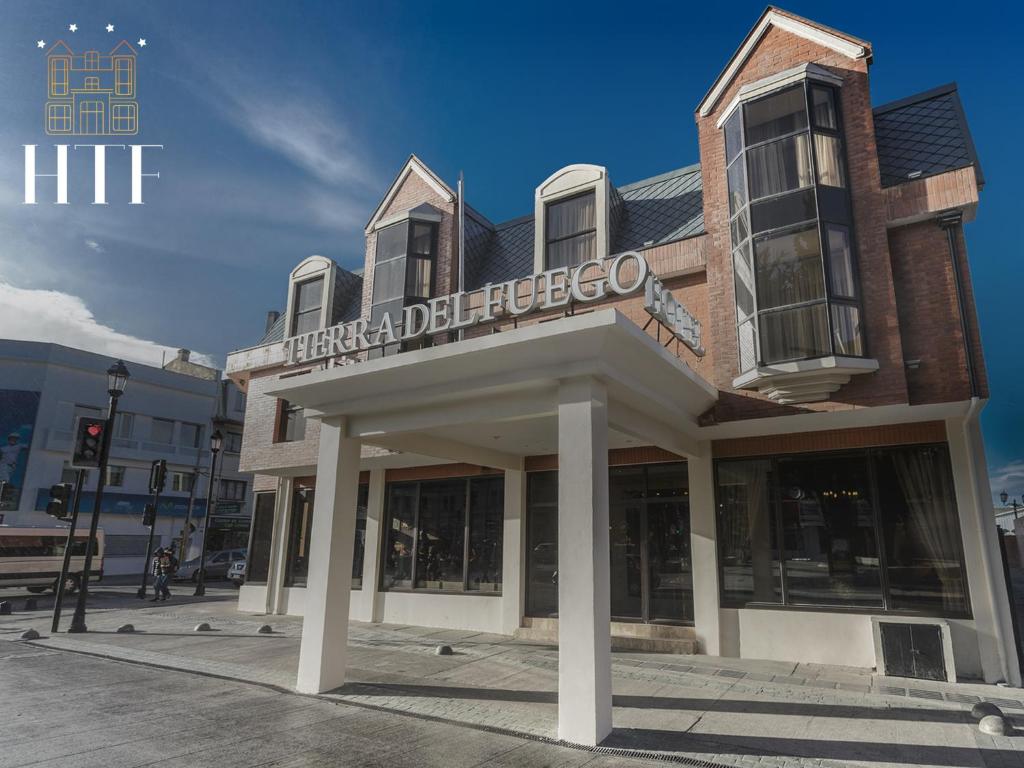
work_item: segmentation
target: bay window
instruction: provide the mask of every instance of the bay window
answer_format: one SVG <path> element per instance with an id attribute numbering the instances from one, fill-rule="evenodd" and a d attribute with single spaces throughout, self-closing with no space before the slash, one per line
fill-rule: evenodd
<path id="1" fill-rule="evenodd" d="M 370 328 L 377 328 L 385 314 L 390 315 L 397 332 L 403 320 L 403 310 L 406 306 L 425 303 L 434 294 L 434 289 L 438 228 L 436 223 L 409 219 L 382 228 L 377 232 L 374 264 Z M 396 353 L 403 349 L 403 345 L 397 343 L 370 350 L 370 358 Z"/>
<path id="2" fill-rule="evenodd" d="M 724 123 L 740 373 L 744 373 L 762 365 L 836 355 L 859 357 L 865 356 L 859 291 L 852 238 L 850 205 L 836 90 L 831 86 L 807 81 L 741 104 Z"/>

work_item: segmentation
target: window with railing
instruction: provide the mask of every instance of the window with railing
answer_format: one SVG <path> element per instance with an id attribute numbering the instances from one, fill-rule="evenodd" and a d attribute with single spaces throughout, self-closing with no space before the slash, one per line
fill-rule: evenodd
<path id="1" fill-rule="evenodd" d="M 740 373 L 762 365 L 836 355 L 865 357 L 859 287 L 852 231 L 852 219 L 837 89 L 811 80 L 739 105 L 724 125 Z"/>

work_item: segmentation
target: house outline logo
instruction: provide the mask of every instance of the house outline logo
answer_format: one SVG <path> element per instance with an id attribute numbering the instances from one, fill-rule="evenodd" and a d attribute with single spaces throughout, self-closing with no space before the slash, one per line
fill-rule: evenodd
<path id="1" fill-rule="evenodd" d="M 53 136 L 129 136 L 138 134 L 139 120 L 139 108 L 136 100 L 137 72 L 137 51 L 125 40 L 121 40 L 107 55 L 95 50 L 88 50 L 76 55 L 62 39 L 47 50 L 47 99 L 44 110 L 44 125 L 46 133 Z"/>

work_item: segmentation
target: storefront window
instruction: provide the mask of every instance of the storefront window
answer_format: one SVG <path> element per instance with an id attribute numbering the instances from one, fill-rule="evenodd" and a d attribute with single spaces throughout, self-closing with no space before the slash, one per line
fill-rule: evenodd
<path id="1" fill-rule="evenodd" d="M 611 616 L 617 620 L 653 622 L 693 623 L 693 596 L 687 473 L 685 463 L 658 464 L 612 467 L 609 471 L 609 527 Z M 557 615 L 558 597 L 558 553 L 557 528 L 558 472 L 530 473 L 528 484 L 527 614 L 540 617 Z"/>
<path id="2" fill-rule="evenodd" d="M 457 590 L 463 587 L 463 562 L 465 534 L 466 500 L 466 486 L 463 480 L 423 483 L 420 490 L 418 532 L 416 587 L 440 590 Z"/>
<path id="3" fill-rule="evenodd" d="M 284 584 L 285 587 L 305 587 L 307 583 L 309 551 L 311 538 L 315 491 L 311 489 L 305 489 L 294 492 L 289 535 L 289 545 L 287 555 Z"/>
<path id="4" fill-rule="evenodd" d="M 964 615 L 968 613 L 967 591 L 956 505 L 948 456 L 943 449 L 931 447 L 891 450 L 879 457 L 876 465 L 883 539 L 885 546 L 890 605 L 895 609 L 919 611 L 947 615 Z"/>
<path id="5" fill-rule="evenodd" d="M 276 493 L 256 493 L 251 531 L 247 555 L 246 570 L 246 582 L 259 584 L 266 583 L 268 578 L 270 557 L 272 544 L 274 513 Z"/>
<path id="6" fill-rule="evenodd" d="M 352 589 L 362 589 L 362 584 L 366 537 L 366 527 L 368 500 L 368 485 L 360 484 L 358 492 L 353 559 L 352 564 Z"/>
<path id="7" fill-rule="evenodd" d="M 791 604 L 863 606 L 880 607 L 882 603 L 879 573 L 879 559 L 866 461 L 846 458 L 794 458 L 780 460 L 778 465 L 787 599 Z"/>
<path id="8" fill-rule="evenodd" d="M 875 449 L 857 454 L 823 454 L 716 461 L 722 607 L 742 607 L 749 604 L 853 608 L 921 613 L 953 617 L 967 616 L 966 580 L 947 452 L 944 446 Z"/>
<path id="9" fill-rule="evenodd" d="M 557 581 L 558 563 L 558 475 L 557 471 L 531 472 L 528 477 L 527 536 L 527 614 L 536 617 L 558 616 L 558 585 Z"/>
<path id="10" fill-rule="evenodd" d="M 311 489 L 303 489 L 294 494 L 290 526 L 284 586 L 289 587 L 303 587 L 307 585 L 309 549 L 311 543 L 315 490 Z M 361 484 L 358 490 L 355 533 L 353 548 L 352 589 L 361 589 L 365 542 L 366 517 L 368 490 L 367 484 Z M 267 496 L 271 497 L 271 507 L 270 518 L 272 522 L 272 504 L 273 494 L 258 494 L 258 497 Z M 269 560 L 269 544 L 266 556 Z"/>
<path id="11" fill-rule="evenodd" d="M 470 516 L 467 579 L 467 588 L 474 591 L 489 592 L 500 592 L 502 583 L 502 552 L 503 530 L 504 488 L 503 477 L 473 479 L 470 485 L 470 509 L 477 512 Z"/>
<path id="12" fill-rule="evenodd" d="M 387 489 L 387 538 L 385 546 L 382 590 L 415 588 L 450 592 L 473 591 L 500 593 L 504 481 L 502 477 L 464 478 L 390 484 Z"/>

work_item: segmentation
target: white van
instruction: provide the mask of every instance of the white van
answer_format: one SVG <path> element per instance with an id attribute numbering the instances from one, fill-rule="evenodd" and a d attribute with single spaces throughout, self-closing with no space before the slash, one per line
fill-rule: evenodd
<path id="1" fill-rule="evenodd" d="M 42 592 L 48 589 L 56 590 L 67 540 L 68 528 L 24 527 L 0 526 L 0 587 L 25 587 L 31 592 Z M 65 589 L 65 594 L 75 593 L 82 582 L 88 530 L 75 533 Z M 104 532 L 98 530 L 89 577 L 90 582 L 101 581 L 103 574 Z"/>

